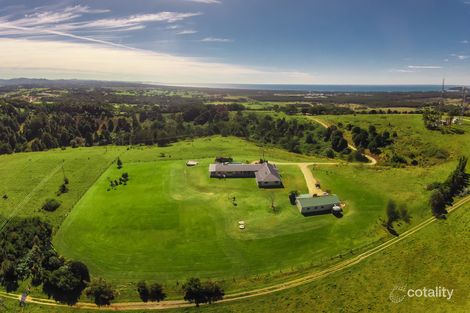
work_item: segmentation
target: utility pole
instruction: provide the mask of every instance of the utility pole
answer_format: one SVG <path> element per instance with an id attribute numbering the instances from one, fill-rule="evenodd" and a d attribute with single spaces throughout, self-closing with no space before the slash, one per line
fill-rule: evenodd
<path id="1" fill-rule="evenodd" d="M 462 89 L 462 110 L 461 114 L 463 117 L 465 112 L 466 106 L 466 86 L 463 86 Z"/>
<path id="2" fill-rule="evenodd" d="M 441 109 L 445 104 L 445 76 L 442 80 L 441 97 L 440 101 Z"/>

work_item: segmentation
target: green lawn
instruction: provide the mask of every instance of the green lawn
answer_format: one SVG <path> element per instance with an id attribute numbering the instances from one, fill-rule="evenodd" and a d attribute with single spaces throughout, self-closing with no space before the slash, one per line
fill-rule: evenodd
<path id="1" fill-rule="evenodd" d="M 166 148 L 145 148 L 131 149 L 121 156 L 125 167 L 120 171 L 114 166 L 108 169 L 79 202 L 62 225 L 55 238 L 54 244 L 60 253 L 67 257 L 84 261 L 95 275 L 102 276 L 123 286 L 141 279 L 162 281 L 170 288 L 176 288 L 176 283 L 192 275 L 223 280 L 230 290 L 249 288 L 253 285 L 252 278 L 258 276 L 257 284 L 273 281 L 273 276 L 283 276 L 288 272 L 296 272 L 303 268 L 322 264 L 338 254 L 348 252 L 352 249 L 370 244 L 388 234 L 377 229 L 375 222 L 383 210 L 382 206 L 370 206 L 367 212 L 356 212 L 351 208 L 341 220 L 330 215 L 307 217 L 300 215 L 296 207 L 289 204 L 287 195 L 290 190 L 307 191 L 304 178 L 299 169 L 293 165 L 279 166 L 286 188 L 266 190 L 258 189 L 253 179 L 233 179 L 221 180 L 208 178 L 208 165 L 213 159 L 207 156 L 230 155 L 241 161 L 258 159 L 259 147 L 238 139 L 216 137 L 211 139 L 202 139 L 191 142 L 182 142 Z M 276 149 L 267 149 L 266 157 L 281 161 L 303 161 L 316 160 Z M 123 172 L 128 172 L 131 179 L 127 185 L 108 191 L 109 185 L 108 178 L 117 179 Z M 200 166 L 187 168 L 184 161 L 188 158 L 200 160 Z M 273 195 L 280 212 L 273 213 L 269 205 Z M 243 232 L 238 229 L 239 220 L 244 220 L 248 226 Z M 232 197 L 236 197 L 237 207 L 232 204 Z M 365 232 L 364 227 L 372 229 L 372 233 Z"/>
<path id="2" fill-rule="evenodd" d="M 403 241 L 378 254 L 377 254 L 346 270 L 335 273 L 327 277 L 302 286 L 271 294 L 224 304 L 217 304 L 195 308 L 170 310 L 166 312 L 175 313 L 180 312 L 191 313 L 195 312 L 204 313 L 222 312 L 226 313 L 245 312 L 267 313 L 279 311 L 287 313 L 310 312 L 400 312 L 407 313 L 438 312 L 461 313 L 468 312 L 470 308 L 470 291 L 468 287 L 468 279 L 470 272 L 467 249 L 470 244 L 470 216 L 468 212 L 470 206 L 468 204 L 450 215 L 448 219 L 436 222 Z M 424 287 L 431 288 L 438 286 L 454 289 L 453 298 L 448 301 L 441 298 L 407 298 L 397 305 L 389 300 L 390 291 L 398 284 L 405 284 L 407 288 L 419 289 Z M 16 300 L 4 299 L 3 306 L 0 306 L 0 311 L 24 313 L 54 313 L 95 312 L 95 310 L 78 310 L 74 308 L 62 307 L 57 308 L 32 304 L 28 304 L 26 308 L 19 308 Z M 137 312 L 163 312 L 161 311 L 144 311 Z"/>

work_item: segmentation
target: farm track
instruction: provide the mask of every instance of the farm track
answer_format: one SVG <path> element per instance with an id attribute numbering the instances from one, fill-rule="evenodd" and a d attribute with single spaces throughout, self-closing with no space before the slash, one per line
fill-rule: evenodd
<path id="1" fill-rule="evenodd" d="M 332 125 L 330 125 L 324 121 L 315 117 L 310 117 L 309 119 L 321 125 L 326 128 L 330 127 Z M 365 154 L 364 153 L 365 157 L 371 162 L 364 164 L 367 165 L 372 166 L 377 164 L 377 160 L 373 157 L 369 155 Z M 348 147 L 353 150 L 357 152 L 357 148 L 355 146 L 348 142 Z"/>
<path id="2" fill-rule="evenodd" d="M 311 273 L 302 277 L 267 287 L 260 288 L 249 291 L 230 294 L 226 295 L 224 299 L 217 303 L 225 303 L 269 294 L 296 287 L 315 281 L 351 267 L 393 246 L 409 237 L 438 220 L 434 217 L 431 217 L 403 233 L 399 237 L 395 237 L 364 252 L 319 271 Z M 189 307 L 194 305 L 182 300 L 170 300 L 157 303 L 127 302 L 112 304 L 106 307 L 100 308 L 91 303 L 78 302 L 73 308 L 80 309 L 106 310 L 111 311 L 136 310 L 159 310 L 177 308 Z M 32 297 L 28 297 L 27 302 L 41 305 L 59 307 L 67 307 L 67 305 L 59 304 L 52 300 Z M 449 214 L 466 204 L 470 202 L 470 196 L 467 196 L 456 203 L 447 210 Z M 0 292 L 0 297 L 12 299 L 19 299 L 21 295 L 3 292 Z"/>
<path id="3" fill-rule="evenodd" d="M 309 194 L 315 194 L 319 195 L 323 194 L 323 191 L 319 188 L 317 186 L 318 180 L 314 177 L 312 172 L 309 168 L 309 166 L 316 165 L 339 165 L 342 163 L 334 162 L 326 163 L 314 162 L 309 163 L 307 162 L 301 163 L 269 162 L 276 165 L 289 165 L 298 166 L 302 173 L 305 179 L 309 192 Z"/>

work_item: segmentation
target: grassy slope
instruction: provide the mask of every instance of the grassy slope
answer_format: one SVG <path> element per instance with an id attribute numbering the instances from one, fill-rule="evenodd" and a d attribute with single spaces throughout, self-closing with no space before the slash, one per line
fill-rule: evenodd
<path id="1" fill-rule="evenodd" d="M 397 115 L 392 114 L 388 115 L 361 115 L 325 116 L 319 117 L 329 123 L 336 124 L 340 122 L 345 126 L 349 123 L 368 130 L 369 125 L 375 125 L 378 131 L 383 131 L 387 130 L 391 133 L 397 130 L 398 137 L 395 142 L 391 147 L 384 149 L 385 153 L 392 149 L 400 155 L 405 156 L 409 159 L 417 159 L 420 165 L 432 165 L 442 163 L 446 159 L 439 159 L 435 151 L 443 150 L 449 153 L 450 159 L 454 159 L 464 153 L 470 154 L 470 142 L 469 138 L 470 130 L 470 123 L 464 123 L 456 127 L 466 132 L 463 134 L 443 134 L 438 131 L 427 130 L 424 126 L 421 115 L 411 115 L 401 114 Z"/>
<path id="2" fill-rule="evenodd" d="M 16 211 L 15 215 L 25 217 L 35 215 L 41 216 L 56 226 L 60 224 L 74 205 L 108 166 L 125 148 L 121 147 L 96 147 L 94 148 L 84 148 L 61 150 L 56 150 L 45 152 L 22 153 L 0 156 L 0 196 L 8 194 L 8 200 L 0 199 L 0 222 L 4 222 L 6 218 Z M 65 174 L 70 180 L 69 193 L 61 195 L 58 199 L 63 203 L 55 213 L 46 212 L 40 209 L 45 199 L 54 197 L 63 179 L 62 163 L 64 167 Z M 30 199 L 23 202 L 25 198 Z"/>
<path id="3" fill-rule="evenodd" d="M 409 312 L 450 312 L 454 313 L 467 312 L 470 308 L 470 292 L 468 288 L 468 278 L 470 274 L 470 267 L 466 251 L 470 243 L 470 238 L 467 234 L 470 230 L 470 216 L 468 212 L 470 205 L 466 205 L 450 215 L 447 220 L 436 222 L 415 234 L 415 235 L 347 270 L 339 272 L 325 278 L 303 286 L 269 295 L 225 304 L 218 304 L 206 307 L 166 311 L 171 313 L 182 312 L 272 312 L 281 311 L 286 313 L 303 312 Z M 391 303 L 388 295 L 396 284 L 405 284 L 409 288 L 431 288 L 438 286 L 455 289 L 453 297 L 450 302 L 442 299 L 420 298 L 406 299 L 400 304 Z M 17 307 L 17 301 L 4 299 L 6 312 L 39 313 L 46 312 L 51 313 L 94 312 L 96 311 L 80 311 L 70 308 L 58 308 L 46 307 L 30 304 L 24 310 Z"/>

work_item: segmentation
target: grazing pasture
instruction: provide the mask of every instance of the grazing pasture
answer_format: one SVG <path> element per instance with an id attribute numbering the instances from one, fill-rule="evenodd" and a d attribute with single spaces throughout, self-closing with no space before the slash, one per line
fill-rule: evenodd
<path id="1" fill-rule="evenodd" d="M 285 189 L 259 189 L 254 179 L 209 179 L 208 166 L 216 155 L 232 156 L 240 162 L 259 159 L 260 147 L 237 139 L 216 137 L 177 143 L 167 148 L 134 148 L 122 155 L 123 167 L 120 171 L 114 164 L 104 173 L 77 204 L 56 235 L 54 243 L 59 252 L 67 257 L 82 260 L 89 266 L 93 274 L 124 284 L 142 279 L 159 280 L 171 285 L 190 276 L 197 276 L 225 280 L 227 286 L 236 285 L 231 279 L 243 279 L 262 274 L 296 271 L 300 268 L 327 262 L 329 258 L 372 243 L 382 237 L 388 236 L 377 223 L 377 218 L 383 214 L 386 199 L 383 194 L 376 195 L 372 204 L 365 207 L 348 197 L 356 197 L 361 192 L 338 196 L 348 204 L 344 217 L 339 219 L 331 215 L 304 217 L 289 203 L 288 194 L 292 189 L 303 193 L 308 192 L 301 170 L 296 165 L 279 165 Z M 289 162 L 317 160 L 275 149 L 268 149 L 264 156 L 271 160 Z M 126 185 L 110 188 L 110 181 L 120 177 L 125 171 L 130 178 Z M 347 165 L 317 165 L 341 172 Z M 200 163 L 195 167 L 185 167 L 186 159 L 197 159 Z M 242 220 L 246 222 L 246 229 L 240 230 L 237 223 Z M 355 185 L 358 191 L 369 186 Z M 336 185 L 332 183 L 329 187 L 335 192 Z M 238 149 L 243 143 L 243 150 Z M 273 201 L 276 209 L 271 207 Z"/>

